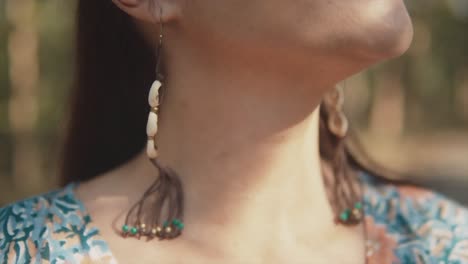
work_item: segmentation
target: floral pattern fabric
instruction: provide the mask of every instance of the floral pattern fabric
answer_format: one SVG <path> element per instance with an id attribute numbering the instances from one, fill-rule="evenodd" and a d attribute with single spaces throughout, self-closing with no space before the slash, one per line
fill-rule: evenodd
<path id="1" fill-rule="evenodd" d="M 360 175 L 364 188 L 363 202 L 365 219 L 364 224 L 367 252 L 366 261 L 370 264 L 387 264 L 391 263 L 416 264 L 468 264 L 468 209 L 440 194 L 418 187 L 392 184 L 374 177 L 361 171 Z M 75 183 L 61 189 L 17 202 L 0 209 L 0 264 L 51 263 L 74 263 L 78 264 L 89 263 L 113 264 L 117 263 L 107 243 L 100 237 L 98 229 L 93 226 L 92 220 L 81 201 L 74 195 Z"/>
<path id="2" fill-rule="evenodd" d="M 49 263 L 53 264 L 64 263 L 115 263 L 106 243 L 98 237 L 98 229 L 90 225 L 92 219 L 86 213 L 82 203 L 75 197 L 73 191 L 76 184 L 69 184 L 66 188 L 21 201 L 0 209 L 0 264 Z"/>
<path id="3" fill-rule="evenodd" d="M 454 201 L 438 193 L 419 187 L 408 185 L 393 185 L 372 177 L 367 174 L 363 174 L 363 179 L 365 183 L 365 193 L 364 197 L 366 241 L 368 259 L 368 263 L 399 263 L 418 264 L 422 263 L 447 264 L 468 264 L 468 209 Z"/>

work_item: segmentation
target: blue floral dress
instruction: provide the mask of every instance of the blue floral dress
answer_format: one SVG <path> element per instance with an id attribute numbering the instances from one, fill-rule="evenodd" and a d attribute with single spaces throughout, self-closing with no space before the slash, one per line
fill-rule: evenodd
<path id="1" fill-rule="evenodd" d="M 364 188 L 363 200 L 365 219 L 364 224 L 366 233 L 367 263 L 378 264 L 398 263 L 417 264 L 423 263 L 446 264 L 468 264 L 468 210 L 445 196 L 416 186 L 395 185 L 382 181 L 364 172 L 359 172 Z M 99 236 L 99 231 L 93 224 L 92 219 L 83 204 L 76 196 L 74 192 L 76 185 L 72 183 L 61 189 L 45 194 L 20 201 L 0 209 L 0 264 L 47 263 L 117 263 L 107 243 Z"/>

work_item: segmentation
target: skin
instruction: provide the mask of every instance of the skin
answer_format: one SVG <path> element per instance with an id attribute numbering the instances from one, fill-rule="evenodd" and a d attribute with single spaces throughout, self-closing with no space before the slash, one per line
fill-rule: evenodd
<path id="1" fill-rule="evenodd" d="M 402 0 L 293 0 L 113 0 L 116 5 L 135 19 L 150 42 L 156 46 L 160 19 L 164 24 L 163 57 L 168 92 L 161 107 L 157 139 L 161 162 L 178 172 L 183 183 L 185 195 L 184 234 L 175 240 L 149 243 L 132 239 L 123 239 L 113 230 L 123 224 L 123 215 L 155 178 L 156 171 L 147 158 L 144 150 L 133 159 L 87 183 L 81 185 L 77 191 L 111 249 L 121 263 L 131 263 L 137 255 L 140 263 L 185 263 L 364 263 L 364 239 L 362 225 L 352 228 L 335 225 L 322 180 L 322 170 L 327 168 L 320 160 L 318 135 L 319 105 L 322 96 L 338 82 L 372 65 L 402 55 L 410 44 L 413 32 L 411 22 Z"/>

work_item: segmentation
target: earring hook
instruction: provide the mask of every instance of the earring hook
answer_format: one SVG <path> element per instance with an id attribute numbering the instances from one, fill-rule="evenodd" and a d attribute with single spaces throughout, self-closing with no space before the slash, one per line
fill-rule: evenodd
<path id="1" fill-rule="evenodd" d="M 157 78 L 159 78 L 163 79 L 163 77 L 159 72 L 159 68 L 161 53 L 163 37 L 163 26 L 162 17 L 163 11 L 161 6 L 159 5 L 159 11 L 160 9 L 159 22 L 160 28 L 158 45 L 157 49 L 157 53 L 156 70 Z"/>
<path id="2" fill-rule="evenodd" d="M 164 76 L 160 71 L 160 64 L 162 53 L 161 49 L 162 51 L 163 31 L 163 23 L 162 19 L 163 11 L 161 5 L 158 4 L 159 9 L 160 13 L 159 18 L 159 23 L 160 27 L 159 38 L 158 44 L 156 52 L 156 72 L 156 78 L 162 82 L 163 82 L 164 78 Z M 162 103 L 164 96 L 165 92 L 161 92 L 160 104 L 161 103 Z"/>

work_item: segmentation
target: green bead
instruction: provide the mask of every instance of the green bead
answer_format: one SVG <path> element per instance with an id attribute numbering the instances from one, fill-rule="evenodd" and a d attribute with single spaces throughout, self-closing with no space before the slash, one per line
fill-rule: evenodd
<path id="1" fill-rule="evenodd" d="M 355 205 L 356 210 L 357 209 L 361 209 L 362 207 L 362 203 L 360 202 L 356 202 Z"/>
<path id="2" fill-rule="evenodd" d="M 178 224 L 173 224 L 175 225 L 178 230 L 179 228 L 179 230 L 183 228 L 183 224 L 180 222 L 176 223 Z"/>
<path id="3" fill-rule="evenodd" d="M 340 219 L 343 221 L 347 221 L 349 218 L 351 210 L 349 209 L 347 209 L 343 211 L 340 215 Z"/>
<path id="4" fill-rule="evenodd" d="M 164 221 L 163 226 L 163 227 L 167 227 L 168 225 L 168 221 Z"/>
<path id="5" fill-rule="evenodd" d="M 127 233 L 129 230 L 129 226 L 127 225 L 123 225 L 122 227 L 122 231 L 125 233 Z"/>
<path id="6" fill-rule="evenodd" d="M 180 222 L 178 219 L 174 219 L 172 222 L 173 224 L 177 226 Z"/>
<path id="7" fill-rule="evenodd" d="M 134 227 L 133 226 L 130 230 L 130 231 L 132 235 L 136 235 L 138 231 L 138 228 Z"/>

